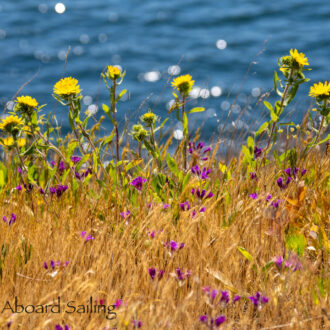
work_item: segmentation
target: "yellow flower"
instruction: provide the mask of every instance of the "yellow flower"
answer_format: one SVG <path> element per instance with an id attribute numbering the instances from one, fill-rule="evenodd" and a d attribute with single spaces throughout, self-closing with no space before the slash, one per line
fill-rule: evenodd
<path id="1" fill-rule="evenodd" d="M 110 79 L 115 80 L 119 78 L 121 74 L 121 72 L 120 68 L 119 68 L 115 66 L 108 66 L 108 74 L 110 78 Z"/>
<path id="2" fill-rule="evenodd" d="M 22 119 L 16 116 L 9 116 L 5 118 L 4 118 L 0 124 L 0 130 L 4 130 L 11 133 L 11 132 L 14 128 L 18 129 L 16 128 L 24 123 L 23 122 Z"/>
<path id="3" fill-rule="evenodd" d="M 320 97 L 326 97 L 330 95 L 330 82 L 325 81 L 324 84 L 322 82 L 316 83 L 312 86 L 311 85 L 309 95 L 315 98 Z"/>
<path id="4" fill-rule="evenodd" d="M 30 96 L 19 96 L 21 97 L 16 97 L 18 98 L 14 101 L 20 105 L 35 109 L 38 105 L 38 102 L 33 98 Z"/>
<path id="5" fill-rule="evenodd" d="M 66 97 L 79 94 L 81 92 L 80 87 L 78 84 L 78 80 L 74 78 L 70 77 L 66 77 L 57 82 L 54 86 L 54 94 L 58 95 L 62 97 Z"/>
<path id="6" fill-rule="evenodd" d="M 296 50 L 298 49 L 293 50 L 292 48 L 290 51 L 290 53 L 291 57 L 297 62 L 300 68 L 301 68 L 306 65 L 309 65 L 307 56 L 306 58 L 305 55 L 306 54 L 300 53 Z"/>
<path id="7" fill-rule="evenodd" d="M 0 144 L 6 147 L 10 147 L 14 145 L 14 141 L 13 137 L 6 137 L 8 138 L 3 138 L 1 142 L 0 140 Z M 19 147 L 21 147 L 25 145 L 26 144 L 26 140 L 25 138 L 21 138 L 17 140 L 18 146 Z"/>
<path id="8" fill-rule="evenodd" d="M 172 83 L 172 87 L 176 88 L 180 93 L 182 93 L 186 95 L 190 92 L 193 86 L 195 81 L 193 80 L 192 79 L 191 75 L 187 74 L 188 75 L 183 75 L 178 77 L 174 79 Z"/>

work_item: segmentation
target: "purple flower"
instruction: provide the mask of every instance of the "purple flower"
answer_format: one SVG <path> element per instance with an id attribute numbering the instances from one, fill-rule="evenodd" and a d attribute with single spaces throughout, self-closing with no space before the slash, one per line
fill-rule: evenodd
<path id="1" fill-rule="evenodd" d="M 155 231 L 153 231 L 148 235 L 152 238 L 156 237 L 155 236 Z"/>
<path id="2" fill-rule="evenodd" d="M 149 268 L 148 270 L 150 277 L 151 275 L 151 277 L 153 281 L 156 275 L 156 269 L 154 268 Z"/>
<path id="3" fill-rule="evenodd" d="M 67 325 L 64 326 L 64 329 L 60 324 L 56 324 L 58 325 L 55 325 L 55 330 L 70 330 L 71 328 Z"/>
<path id="4" fill-rule="evenodd" d="M 193 196 L 196 192 L 196 196 L 201 199 L 204 199 L 205 196 L 205 199 L 210 198 L 214 196 L 215 195 L 211 192 L 206 195 L 206 191 L 204 188 L 201 192 L 199 188 L 195 189 L 192 189 L 191 192 Z"/>
<path id="5" fill-rule="evenodd" d="M 299 260 L 298 255 L 292 252 L 286 261 L 284 267 L 287 268 L 291 268 L 294 270 L 292 271 L 300 270 L 302 269 L 302 265 L 300 261 Z"/>
<path id="6" fill-rule="evenodd" d="M 307 170 L 306 169 L 302 169 L 301 174 L 302 177 L 306 172 Z"/>
<path id="7" fill-rule="evenodd" d="M 208 147 L 204 148 L 205 147 L 205 143 L 201 142 L 198 143 L 196 147 L 196 145 L 195 142 L 189 142 L 189 150 L 188 148 L 189 153 L 194 155 L 195 158 L 200 159 L 205 162 L 208 158 L 205 154 L 210 152 L 212 148 Z"/>
<path id="8" fill-rule="evenodd" d="M 270 194 L 268 194 L 266 198 L 266 202 L 268 203 L 272 198 L 272 195 Z"/>
<path id="9" fill-rule="evenodd" d="M 206 210 L 206 208 L 204 207 L 202 207 L 199 212 L 202 213 L 204 213 Z"/>
<path id="10" fill-rule="evenodd" d="M 208 178 L 210 177 L 208 176 L 211 172 L 212 171 L 208 168 L 205 168 L 205 166 L 201 172 L 201 170 L 198 165 L 195 166 L 191 168 L 192 173 L 197 175 L 203 180 L 207 179 Z"/>
<path id="11" fill-rule="evenodd" d="M 17 169 L 18 173 L 22 174 L 23 172 L 21 168 L 19 167 L 17 167 Z"/>
<path id="12" fill-rule="evenodd" d="M 50 192 L 53 196 L 53 193 L 54 195 L 55 193 L 58 198 L 68 189 L 68 186 L 66 185 L 58 185 L 55 187 L 50 187 L 49 190 L 50 188 Z"/>
<path id="13" fill-rule="evenodd" d="M 45 261 L 43 265 L 43 266 L 47 271 L 48 267 L 47 262 Z"/>
<path id="14" fill-rule="evenodd" d="M 121 299 L 120 299 L 116 300 L 116 301 L 114 305 L 114 307 L 118 309 L 119 308 L 122 306 L 123 302 Z"/>
<path id="15" fill-rule="evenodd" d="M 55 267 L 55 263 L 52 259 L 50 262 L 50 265 L 53 270 Z"/>
<path id="16" fill-rule="evenodd" d="M 166 243 L 165 245 L 168 249 L 169 247 L 171 251 L 176 251 L 183 248 L 185 245 L 184 243 L 180 243 L 180 244 L 172 240 L 171 241 Z"/>
<path id="17" fill-rule="evenodd" d="M 277 200 L 272 202 L 271 205 L 272 207 L 277 208 L 279 207 L 279 203 L 283 201 L 279 199 L 277 199 Z"/>
<path id="18" fill-rule="evenodd" d="M 6 224 L 7 222 L 9 226 L 10 225 L 14 224 L 17 218 L 17 216 L 13 213 L 12 212 L 10 220 L 8 221 L 6 216 L 3 216 L 3 220 Z"/>
<path id="19" fill-rule="evenodd" d="M 199 320 L 201 321 L 199 322 L 206 323 L 207 323 L 208 320 L 207 315 L 202 315 L 203 316 L 200 316 Z"/>
<path id="20" fill-rule="evenodd" d="M 90 235 L 87 235 L 86 237 L 87 232 L 86 231 L 82 231 L 84 232 L 81 232 L 81 236 L 83 239 L 84 237 L 86 242 L 91 240 L 95 240 L 93 239 L 95 238 Z"/>
<path id="21" fill-rule="evenodd" d="M 81 157 L 77 156 L 72 156 L 71 159 L 75 165 L 76 164 L 81 160 Z"/>
<path id="22" fill-rule="evenodd" d="M 250 296 L 249 298 L 254 305 L 255 307 L 262 306 L 260 305 L 265 304 L 270 300 L 266 297 L 261 295 L 260 292 L 257 292 L 254 296 Z"/>
<path id="23" fill-rule="evenodd" d="M 284 259 L 282 256 L 276 256 L 278 257 L 274 257 L 273 260 L 273 261 L 280 270 L 282 268 L 282 266 Z"/>
<path id="24" fill-rule="evenodd" d="M 39 190 L 40 194 L 44 195 L 45 193 L 44 189 L 43 189 L 41 186 Z"/>
<path id="25" fill-rule="evenodd" d="M 22 188 L 21 184 L 18 184 L 15 188 L 16 190 L 21 191 L 22 189 Z"/>
<path id="26" fill-rule="evenodd" d="M 171 206 L 169 204 L 163 204 L 163 209 L 167 209 Z"/>
<path id="27" fill-rule="evenodd" d="M 129 183 L 133 186 L 138 190 L 141 191 L 143 186 L 143 182 L 144 183 L 148 180 L 140 177 L 138 177 L 134 179 Z"/>
<path id="28" fill-rule="evenodd" d="M 220 315 L 217 319 L 216 317 L 215 323 L 217 327 L 218 325 L 218 327 L 226 321 L 226 317 L 221 315 L 221 317 Z"/>
<path id="29" fill-rule="evenodd" d="M 131 212 L 130 214 L 130 211 L 126 211 L 128 212 L 121 212 L 120 214 L 122 217 L 124 219 L 130 216 Z"/>
<path id="30" fill-rule="evenodd" d="M 180 206 L 181 210 L 184 211 L 190 210 L 191 207 L 190 206 L 189 202 L 187 201 L 180 204 Z"/>
<path id="31" fill-rule="evenodd" d="M 256 192 L 249 195 L 249 197 L 251 197 L 253 199 L 257 199 L 258 196 Z"/>
<path id="32" fill-rule="evenodd" d="M 177 268 L 176 270 L 177 278 L 179 281 L 183 281 L 184 279 L 189 277 L 191 275 L 191 271 L 187 271 L 186 273 L 182 272 L 180 268 Z"/>
<path id="33" fill-rule="evenodd" d="M 257 175 L 255 172 L 250 172 L 250 177 L 252 180 L 256 180 L 257 181 L 258 180 Z"/>
<path id="34" fill-rule="evenodd" d="M 234 295 L 236 296 L 233 298 L 233 303 L 234 303 L 240 300 L 242 298 L 238 295 Z"/>
<path id="35" fill-rule="evenodd" d="M 221 297 L 220 302 L 224 302 L 226 305 L 229 301 L 229 293 L 226 291 L 221 291 L 222 296 Z"/>
<path id="36" fill-rule="evenodd" d="M 143 323 L 139 320 L 133 320 L 132 322 L 133 328 L 141 328 L 142 324 Z"/>
<path id="37" fill-rule="evenodd" d="M 261 156 L 262 152 L 262 148 L 255 147 L 254 150 L 254 152 L 255 158 L 259 158 Z"/>
<path id="38" fill-rule="evenodd" d="M 277 180 L 277 185 L 282 189 L 286 189 L 288 185 L 291 181 L 291 177 L 287 177 L 286 183 L 284 184 L 282 176 L 281 178 L 280 176 Z"/>
<path id="39" fill-rule="evenodd" d="M 213 289 L 210 294 L 210 295 L 212 302 L 216 297 L 218 293 L 218 290 Z"/>

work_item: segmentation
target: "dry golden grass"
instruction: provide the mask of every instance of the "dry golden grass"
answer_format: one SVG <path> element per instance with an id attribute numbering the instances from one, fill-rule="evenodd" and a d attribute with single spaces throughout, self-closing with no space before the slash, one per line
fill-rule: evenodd
<path id="1" fill-rule="evenodd" d="M 153 199 L 150 180 L 144 193 L 138 195 L 138 205 L 133 207 L 126 190 L 120 191 L 113 186 L 107 193 L 99 194 L 99 187 L 91 180 L 89 187 L 80 189 L 76 200 L 69 190 L 60 198 L 55 198 L 47 205 L 38 193 L 16 192 L 1 195 L 0 214 L 9 216 L 13 211 L 17 216 L 16 224 L 10 226 L 1 222 L 0 243 L 7 256 L 2 253 L 2 269 L 0 305 L 2 311 L 7 301 L 13 306 L 16 295 L 20 304 L 47 305 L 61 299 L 62 313 L 19 314 L 6 310 L 0 313 L 0 326 L 5 329 L 8 321 L 12 320 L 11 329 L 54 329 L 56 324 L 67 324 L 73 329 L 132 329 L 132 320 L 141 320 L 143 329 L 201 329 L 206 328 L 198 319 L 203 314 L 214 317 L 225 315 L 227 319 L 222 329 L 329 329 L 329 264 L 327 235 L 329 238 L 329 160 L 325 154 L 313 153 L 303 166 L 308 170 L 304 177 L 291 183 L 288 189 L 281 191 L 275 182 L 283 170 L 271 163 L 261 170 L 257 183 L 244 173 L 240 159 L 233 159 L 230 166 L 232 178 L 226 181 L 215 158 L 206 164 L 212 169 L 209 189 L 215 196 L 205 201 L 206 213 L 197 213 L 193 219 L 190 212 L 180 211 L 179 203 L 188 200 L 193 201 L 190 191 L 198 181 L 193 178 L 178 200 L 168 200 L 171 208 L 163 209 L 162 203 L 154 203 L 151 208 L 146 207 Z M 295 271 L 279 271 L 274 264 L 266 272 L 261 269 L 276 256 L 287 254 L 284 236 L 289 225 L 306 236 L 307 248 L 300 259 L 303 269 Z M 76 313 L 69 314 L 63 311 L 67 302 L 74 300 L 76 305 L 87 304 L 91 296 L 95 300 L 105 299 L 107 306 L 121 298 L 124 304 L 116 312 L 116 320 L 107 320 L 104 314 Z M 205 286 L 229 292 L 231 299 L 227 307 L 211 304 L 203 290 Z M 255 310 L 248 297 L 254 295 L 258 290 L 270 300 L 261 310 Z M 51 269 L 45 270 L 42 263 L 51 261 L 70 261 L 67 267 L 57 268 L 58 272 L 54 277 Z M 184 248 L 171 254 L 163 245 L 170 240 L 186 243 Z M 173 275 L 177 267 L 191 271 L 191 276 L 180 283 Z M 264 202 L 268 193 L 284 201 L 276 210 Z M 152 280 L 148 272 L 151 267 L 165 271 L 163 278 Z M 128 210 L 133 212 L 126 225 L 119 213 Z M 251 262 L 238 250 L 237 246 L 246 248 L 253 258 Z M 79 235 L 84 230 L 96 238 L 87 242 Z M 243 297 L 233 305 L 232 298 L 236 293 Z M 254 200 L 248 195 L 257 190 L 259 198 Z M 318 231 L 316 240 L 310 234 L 311 227 Z M 148 237 L 148 231 L 157 231 L 154 238 Z M 301 199 L 294 207 L 296 195 L 300 194 Z M 325 287 L 320 290 L 321 278 Z"/>

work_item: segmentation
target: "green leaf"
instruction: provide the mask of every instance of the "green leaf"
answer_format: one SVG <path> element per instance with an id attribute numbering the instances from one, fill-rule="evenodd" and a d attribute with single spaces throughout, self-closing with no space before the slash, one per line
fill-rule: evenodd
<path id="1" fill-rule="evenodd" d="M 304 235 L 302 234 L 295 234 L 291 235 L 287 235 L 286 238 L 286 245 L 289 250 L 293 250 L 300 256 L 302 256 L 306 246 L 306 240 Z"/>
<path id="2" fill-rule="evenodd" d="M 205 111 L 205 108 L 203 107 L 196 107 L 192 109 L 187 113 L 192 113 L 201 112 Z"/>
<path id="3" fill-rule="evenodd" d="M 1 161 L 0 163 L 0 187 L 1 189 L 7 184 L 8 180 L 8 171 L 7 169 Z"/>
<path id="4" fill-rule="evenodd" d="M 259 135 L 265 131 L 268 127 L 269 123 L 268 122 L 264 122 L 266 123 L 263 123 L 255 134 L 255 137 L 259 136 Z"/>
<path id="5" fill-rule="evenodd" d="M 73 116 L 71 111 L 69 111 L 68 116 L 71 129 L 74 130 L 75 129 L 74 125 Z"/>
<path id="6" fill-rule="evenodd" d="M 125 89 L 121 91 L 118 96 L 116 100 L 116 103 L 118 101 L 126 94 L 127 90 L 128 89 Z"/>
<path id="7" fill-rule="evenodd" d="M 178 167 L 174 159 L 167 153 L 166 157 L 166 161 L 169 168 L 174 175 L 177 176 L 179 175 Z"/>
<path id="8" fill-rule="evenodd" d="M 186 113 L 183 113 L 183 136 L 186 138 L 188 134 L 188 119 Z"/>
<path id="9" fill-rule="evenodd" d="M 250 135 L 247 139 L 247 144 L 250 150 L 250 153 L 252 153 L 254 149 L 254 141 L 252 137 Z"/>
<path id="10" fill-rule="evenodd" d="M 273 109 L 273 107 L 268 101 L 264 101 L 264 105 L 271 111 L 275 111 Z"/>
<path id="11" fill-rule="evenodd" d="M 252 261 L 253 257 L 252 256 L 245 248 L 239 246 L 237 247 L 238 249 L 244 257 L 250 261 Z"/>

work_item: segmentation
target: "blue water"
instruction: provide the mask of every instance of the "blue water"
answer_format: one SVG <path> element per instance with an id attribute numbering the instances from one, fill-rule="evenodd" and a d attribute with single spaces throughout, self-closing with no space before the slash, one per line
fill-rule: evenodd
<path id="1" fill-rule="evenodd" d="M 118 105 L 118 117 L 122 124 L 125 118 L 130 119 L 130 125 L 150 107 L 162 118 L 166 117 L 168 104 L 172 97 L 168 71 L 183 74 L 190 73 L 196 82 L 196 86 L 202 89 L 201 96 L 190 104 L 206 106 L 207 111 L 201 114 L 195 114 L 191 123 L 196 128 L 202 125 L 202 134 L 205 138 L 231 132 L 233 128 L 248 131 L 256 128 L 261 119 L 268 115 L 262 104 L 255 105 L 259 96 L 273 89 L 273 73 L 277 66 L 277 59 L 289 52 L 290 48 L 296 48 L 307 55 L 312 69 L 307 75 L 312 80 L 298 91 L 299 101 L 286 110 L 291 119 L 299 121 L 312 101 L 306 96 L 311 83 L 330 79 L 330 0 L 283 0 L 271 1 L 249 0 L 138 0 L 117 1 L 95 0 L 62 1 L 67 8 L 62 15 L 55 11 L 56 1 L 17 0 L 4 1 L 0 3 L 0 97 L 4 105 L 13 97 L 20 86 L 38 72 L 36 78 L 24 88 L 22 94 L 31 94 L 41 104 L 47 103 L 46 112 L 55 112 L 65 131 L 68 127 L 66 109 L 57 105 L 51 95 L 53 84 L 63 76 L 65 52 L 72 46 L 64 73 L 78 78 L 84 95 L 84 109 L 96 105 L 101 109 L 101 104 L 108 101 L 107 91 L 100 79 L 100 73 L 106 65 L 117 64 L 127 71 L 123 87 L 128 89 L 127 98 Z M 173 113 L 167 127 L 171 130 L 180 128 Z M 106 134 L 112 128 L 109 122 L 105 122 L 101 134 Z M 274 94 L 270 93 L 270 100 L 274 100 Z M 97 117 L 103 113 L 99 109 Z M 195 89 L 196 97 L 200 90 Z"/>

